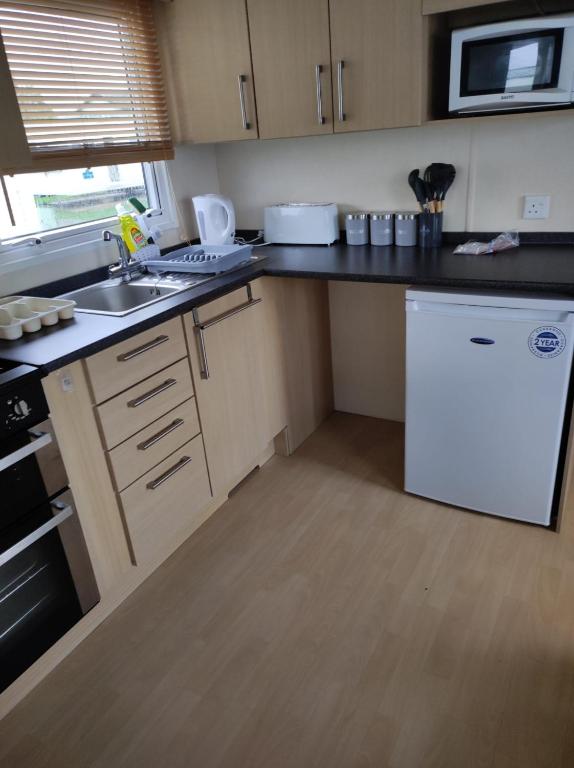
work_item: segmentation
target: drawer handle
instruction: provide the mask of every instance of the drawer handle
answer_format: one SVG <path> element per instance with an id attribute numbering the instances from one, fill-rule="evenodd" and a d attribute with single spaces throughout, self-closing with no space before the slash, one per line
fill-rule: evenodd
<path id="1" fill-rule="evenodd" d="M 178 462 L 164 473 L 154 480 L 147 483 L 146 487 L 151 490 L 153 490 L 157 488 L 177 473 L 193 460 L 188 456 L 183 456 Z"/>
<path id="2" fill-rule="evenodd" d="M 142 442 L 137 445 L 138 450 L 146 451 L 147 450 L 154 445 L 159 442 L 165 437 L 174 431 L 179 427 L 184 424 L 184 420 L 178 418 L 163 429 L 148 439 Z"/>
<path id="3" fill-rule="evenodd" d="M 127 406 L 131 408 L 136 408 L 175 385 L 178 380 L 171 378 L 137 398 L 131 400 L 127 402 Z"/>
<path id="4" fill-rule="evenodd" d="M 155 348 L 168 341 L 169 339 L 169 335 L 161 335 L 153 340 L 128 352 L 118 355 L 116 359 L 120 362 L 128 361 L 150 350 Z"/>

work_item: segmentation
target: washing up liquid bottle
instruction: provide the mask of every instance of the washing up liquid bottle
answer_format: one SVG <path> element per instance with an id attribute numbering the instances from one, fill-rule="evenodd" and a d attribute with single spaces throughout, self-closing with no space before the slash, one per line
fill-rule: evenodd
<path id="1" fill-rule="evenodd" d="M 124 213 L 119 216 L 122 237 L 132 255 L 147 245 L 147 239 L 139 227 L 135 219 L 131 214 Z"/>
<path id="2" fill-rule="evenodd" d="M 148 244 L 148 238 L 139 225 L 134 215 L 123 205 L 119 204 L 116 208 L 120 224 L 122 237 L 130 253 L 134 259 L 141 262 L 147 259 L 159 258 L 160 250 L 158 246 Z"/>

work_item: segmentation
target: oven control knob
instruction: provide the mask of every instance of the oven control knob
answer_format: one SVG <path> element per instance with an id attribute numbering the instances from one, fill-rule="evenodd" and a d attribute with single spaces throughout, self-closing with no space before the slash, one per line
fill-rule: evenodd
<path id="1" fill-rule="evenodd" d="M 29 415 L 30 411 L 30 407 L 25 400 L 21 399 L 15 403 L 13 408 L 14 412 L 17 417 L 23 418 Z"/>

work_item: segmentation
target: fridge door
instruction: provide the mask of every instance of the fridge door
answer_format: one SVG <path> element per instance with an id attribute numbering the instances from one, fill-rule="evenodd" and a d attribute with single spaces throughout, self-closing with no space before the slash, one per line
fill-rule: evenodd
<path id="1" fill-rule="evenodd" d="M 572 357 L 574 315 L 562 311 L 484 307 L 411 300 L 407 302 L 407 386 L 406 411 L 405 489 L 413 493 L 479 511 L 548 526 L 550 519 Z"/>

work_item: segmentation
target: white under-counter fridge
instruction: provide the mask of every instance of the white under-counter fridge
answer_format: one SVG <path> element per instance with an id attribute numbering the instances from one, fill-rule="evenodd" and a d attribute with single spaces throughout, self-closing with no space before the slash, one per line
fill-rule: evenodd
<path id="1" fill-rule="evenodd" d="M 561 455 L 567 442 L 565 423 L 574 342 L 574 299 L 430 289 L 408 289 L 406 294 L 407 350 L 405 489 L 409 492 L 465 508 L 547 526 L 551 523 Z"/>

